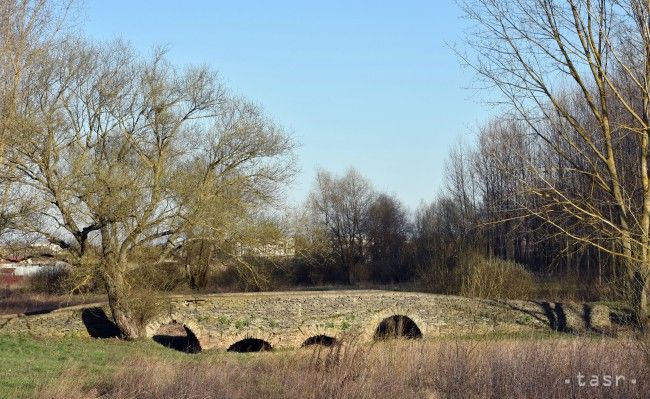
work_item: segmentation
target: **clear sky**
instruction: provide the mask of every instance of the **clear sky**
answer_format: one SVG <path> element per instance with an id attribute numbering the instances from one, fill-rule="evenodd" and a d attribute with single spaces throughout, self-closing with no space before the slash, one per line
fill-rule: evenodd
<path id="1" fill-rule="evenodd" d="M 471 71 L 464 69 L 447 44 L 460 41 L 462 32 L 461 11 L 454 0 L 420 1 L 250 1 L 188 0 L 180 1 L 128 0 L 85 0 L 83 16 L 87 34 L 100 40 L 123 38 L 145 52 L 158 44 L 168 45 L 170 59 L 180 64 L 207 64 L 218 70 L 229 88 L 263 106 L 267 113 L 292 133 L 300 144 L 298 151 L 300 172 L 289 192 L 289 201 L 296 203 L 303 200 L 312 186 L 316 170 L 320 167 L 340 174 L 352 165 L 372 181 L 376 189 L 396 195 L 413 210 L 421 200 L 431 201 L 443 184 L 444 163 L 450 148 L 460 140 L 471 141 L 473 129 L 491 113 L 469 88 L 474 77 Z"/>

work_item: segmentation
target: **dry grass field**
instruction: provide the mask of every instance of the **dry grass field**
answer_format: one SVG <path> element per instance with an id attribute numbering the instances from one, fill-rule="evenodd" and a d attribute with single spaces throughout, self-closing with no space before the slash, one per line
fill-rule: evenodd
<path id="1" fill-rule="evenodd" d="M 489 339 L 467 338 L 452 340 L 394 340 L 363 346 L 352 343 L 327 347 L 317 345 L 296 350 L 253 353 L 228 353 L 213 351 L 191 354 L 176 352 L 148 341 L 127 343 L 111 340 L 81 340 L 39 341 L 0 336 L 0 351 L 8 368 L 25 374 L 20 379 L 5 370 L 0 373 L 0 395 L 60 399 L 91 398 L 410 398 L 650 398 L 650 354 L 647 346 L 633 340 L 552 335 L 547 337 L 494 337 Z M 35 371 L 30 364 L 39 366 Z"/>

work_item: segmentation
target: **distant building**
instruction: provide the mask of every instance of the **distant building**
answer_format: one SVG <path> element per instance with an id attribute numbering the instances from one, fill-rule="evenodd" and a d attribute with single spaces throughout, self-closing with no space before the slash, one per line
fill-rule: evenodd
<path id="1" fill-rule="evenodd" d="M 23 283 L 25 277 L 16 276 L 15 272 L 15 268 L 10 267 L 2 264 L 0 266 L 0 289 L 7 288 L 11 288 L 19 286 Z"/>
<path id="2" fill-rule="evenodd" d="M 46 272 L 56 272 L 69 267 L 68 263 L 48 258 L 23 259 L 19 261 L 15 261 L 17 257 L 8 257 L 4 259 L 0 259 L 0 288 L 11 288 L 19 286 L 23 284 L 27 277 Z"/>
<path id="3" fill-rule="evenodd" d="M 266 258 L 281 257 L 290 257 L 295 255 L 295 243 L 293 238 L 286 238 L 288 239 L 281 240 L 271 243 L 253 245 L 238 243 L 236 245 L 236 255 L 240 257 L 247 256 L 268 257 Z"/>

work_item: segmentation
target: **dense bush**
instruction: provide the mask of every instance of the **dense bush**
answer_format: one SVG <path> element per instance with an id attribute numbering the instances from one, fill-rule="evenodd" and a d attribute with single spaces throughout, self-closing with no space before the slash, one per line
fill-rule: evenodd
<path id="1" fill-rule="evenodd" d="M 206 285 L 203 289 L 208 292 L 241 291 L 247 292 L 256 291 L 266 291 L 288 286 L 292 284 L 292 269 L 291 258 L 287 258 L 279 257 L 275 258 L 253 257 L 245 257 L 247 258 L 235 259 L 212 266 L 209 271 Z"/>
<path id="2" fill-rule="evenodd" d="M 63 267 L 56 267 L 47 267 L 40 271 L 32 275 L 27 278 L 27 289 L 35 293 L 52 294 L 63 294 L 68 292 L 73 288 L 70 276 L 71 276 L 70 269 Z"/>
<path id="3" fill-rule="evenodd" d="M 420 265 L 416 271 L 416 277 L 417 285 L 420 290 L 440 294 L 459 295 L 461 287 L 461 276 L 453 266 L 436 264 L 432 262 L 431 264 L 424 265 Z"/>
<path id="4" fill-rule="evenodd" d="M 535 282 L 533 275 L 521 265 L 515 262 L 494 258 L 487 258 L 477 254 L 469 254 L 461 259 L 458 269 L 462 276 L 461 281 L 460 294 L 465 296 L 489 298 L 529 299 L 534 292 Z"/>
<path id="5" fill-rule="evenodd" d="M 146 264 L 133 269 L 129 274 L 128 278 L 132 282 L 134 286 L 142 287 L 146 289 L 166 292 L 175 290 L 184 286 L 187 282 L 187 275 L 183 267 L 177 263 L 169 262 L 171 263 L 153 264 Z"/>

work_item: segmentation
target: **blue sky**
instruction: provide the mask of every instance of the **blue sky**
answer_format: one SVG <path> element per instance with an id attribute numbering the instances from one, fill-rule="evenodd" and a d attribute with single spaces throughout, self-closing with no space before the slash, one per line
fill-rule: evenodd
<path id="1" fill-rule="evenodd" d="M 430 201 L 443 185 L 444 163 L 450 148 L 460 140 L 471 141 L 475 127 L 489 115 L 490 111 L 470 88 L 474 75 L 463 67 L 446 44 L 460 41 L 463 27 L 460 11 L 454 0 L 385 2 L 341 1 L 161 1 L 85 0 L 83 16 L 86 33 L 100 40 L 123 38 L 145 52 L 160 44 L 168 46 L 170 60 L 180 64 L 207 64 L 218 70 L 229 88 L 263 106 L 267 113 L 292 133 L 300 144 L 298 151 L 300 172 L 289 192 L 289 202 L 301 202 L 311 188 L 317 167 L 340 173 L 353 166 L 372 181 L 376 189 L 396 195 L 413 210 L 421 200 Z"/>

